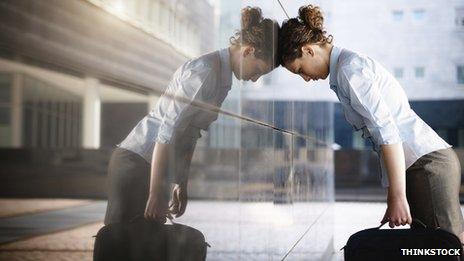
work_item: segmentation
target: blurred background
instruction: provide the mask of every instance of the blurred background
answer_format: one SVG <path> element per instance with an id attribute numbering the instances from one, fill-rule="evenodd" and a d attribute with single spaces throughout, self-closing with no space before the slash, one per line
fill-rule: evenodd
<path id="1" fill-rule="evenodd" d="M 149 111 L 163 93 L 174 71 L 188 59 L 229 46 L 229 39 L 240 26 L 240 9 L 248 5 L 261 7 L 264 15 L 282 22 L 287 16 L 277 0 L 234 1 L 218 0 L 2 0 L 0 8 L 0 260 L 92 260 L 93 236 L 101 226 L 106 206 L 107 165 L 112 150 Z M 186 214 L 177 221 L 201 230 L 212 247 L 208 249 L 208 260 L 332 260 L 340 257 L 339 249 L 353 230 L 377 225 L 385 211 L 385 191 L 380 187 L 377 157 L 367 142 L 346 123 L 336 96 L 328 87 L 328 81 L 306 82 L 281 67 L 252 83 L 234 80 L 233 86 L 221 108 L 223 112 L 198 142 L 190 171 L 189 202 Z M 429 0 L 396 1 L 341 0 L 297 1 L 280 0 L 291 18 L 296 16 L 299 6 L 311 3 L 322 7 L 328 33 L 333 35 L 335 45 L 363 53 L 379 61 L 396 77 L 406 91 L 412 107 L 441 137 L 454 147 L 463 165 L 464 155 L 464 0 L 433 1 Z"/>

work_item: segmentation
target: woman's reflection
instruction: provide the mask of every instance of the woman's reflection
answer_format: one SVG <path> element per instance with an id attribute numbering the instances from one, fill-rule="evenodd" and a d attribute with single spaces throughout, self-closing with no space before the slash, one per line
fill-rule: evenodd
<path id="1" fill-rule="evenodd" d="M 217 112 L 195 105 L 199 103 L 220 107 L 232 85 L 232 73 L 239 80 L 256 80 L 276 67 L 276 51 L 279 26 L 277 22 L 263 17 L 260 8 L 245 7 L 241 14 L 241 27 L 231 39 L 229 47 L 188 61 L 175 72 L 164 94 L 150 113 L 142 119 L 112 153 L 108 169 L 109 181 L 108 203 L 105 220 L 105 224 L 128 221 L 138 215 L 144 215 L 146 219 L 152 219 L 164 222 L 172 215 L 179 217 L 184 213 L 187 203 L 187 191 L 188 173 L 194 149 L 201 129 L 206 130 L 211 123 L 217 119 Z M 168 207 L 171 182 L 175 184 L 171 192 L 171 203 Z"/>

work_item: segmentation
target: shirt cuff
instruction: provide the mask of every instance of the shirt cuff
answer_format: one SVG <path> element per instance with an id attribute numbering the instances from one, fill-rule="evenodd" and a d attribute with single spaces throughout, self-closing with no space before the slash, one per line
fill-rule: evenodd
<path id="1" fill-rule="evenodd" d="M 171 136 L 168 136 L 161 133 L 158 133 L 158 135 L 155 140 L 156 143 L 167 144 L 169 144 L 171 139 Z"/>

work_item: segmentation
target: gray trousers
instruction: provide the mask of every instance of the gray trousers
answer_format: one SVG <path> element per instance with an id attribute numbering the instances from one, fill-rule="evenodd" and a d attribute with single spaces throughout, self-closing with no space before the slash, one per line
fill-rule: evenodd
<path id="1" fill-rule="evenodd" d="M 128 222 L 136 216 L 144 214 L 149 192 L 150 174 L 150 164 L 137 154 L 121 148 L 116 148 L 112 153 L 108 168 L 108 203 L 104 221 L 104 225 L 112 223 Z"/>
<path id="2" fill-rule="evenodd" d="M 423 156 L 416 161 L 406 172 L 406 193 L 412 217 L 416 218 L 425 223 L 429 227 L 435 228 L 439 227 L 457 235 L 461 234 L 464 229 L 463 217 L 460 206 L 459 195 L 461 184 L 461 169 L 459 161 L 456 154 L 453 149 L 449 148 L 433 152 Z"/>

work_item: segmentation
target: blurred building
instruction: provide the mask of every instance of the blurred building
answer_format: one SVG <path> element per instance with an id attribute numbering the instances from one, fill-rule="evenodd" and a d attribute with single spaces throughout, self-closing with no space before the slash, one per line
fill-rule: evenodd
<path id="1" fill-rule="evenodd" d="M 0 157 L 1 161 L 0 176 L 3 196 L 39 196 L 106 197 L 105 184 L 107 164 L 111 149 L 124 138 L 135 125 L 154 105 L 166 87 L 174 71 L 189 58 L 211 51 L 214 46 L 214 9 L 209 1 L 202 0 L 191 3 L 186 1 L 142 0 L 121 1 L 77 0 L 66 1 L 52 0 L 32 1 L 28 0 L 0 1 Z M 21 182 L 23 177 L 29 177 L 30 182 Z"/>
<path id="2" fill-rule="evenodd" d="M 334 35 L 336 45 L 348 48 L 365 54 L 377 60 L 389 70 L 397 79 L 405 90 L 414 111 L 423 119 L 443 138 L 455 147 L 464 147 L 464 0 L 449 0 L 437 2 L 432 0 L 396 1 L 379 1 L 357 0 L 345 2 L 333 1 L 326 11 L 328 19 L 328 31 Z M 351 127 L 345 123 L 341 106 L 335 105 L 335 142 L 339 144 L 344 148 L 355 148 L 360 149 L 371 145 L 362 139 L 360 133 L 354 132 Z"/>
<path id="3" fill-rule="evenodd" d="M 189 58 L 212 50 L 214 36 L 210 28 L 214 23 L 214 10 L 208 1 L 123 0 L 77 0 L 69 1 L 49 0 L 45 1 L 7 0 L 0 3 L 0 148 L 90 148 L 111 147 L 118 143 L 155 103 L 157 98 L 164 90 L 174 70 Z"/>
<path id="4" fill-rule="evenodd" d="M 324 14 L 327 31 L 334 36 L 334 44 L 346 48 L 365 54 L 377 60 L 395 76 L 404 88 L 414 110 L 422 118 L 449 143 L 456 147 L 464 147 L 464 13 L 464 0 L 448 0 L 444 2 L 428 1 L 380 1 L 356 0 L 354 1 L 312 1 L 311 3 L 321 7 Z M 361 149 L 372 146 L 369 142 L 362 139 L 361 134 L 357 132 L 345 121 L 342 109 L 334 93 L 329 89 L 327 80 L 307 84 L 296 75 L 291 75 L 284 69 L 278 69 L 261 80 L 257 89 L 249 88 L 243 91 L 245 98 L 256 100 L 279 100 L 282 105 L 287 102 L 316 103 L 322 106 L 328 106 L 327 110 L 333 110 L 334 118 L 334 141 L 344 149 Z M 290 16 L 295 18 L 299 7 L 308 3 L 304 1 L 282 1 Z M 273 15 L 280 20 L 287 19 L 281 9 Z M 307 120 L 306 116 L 301 115 L 301 119 Z"/>

